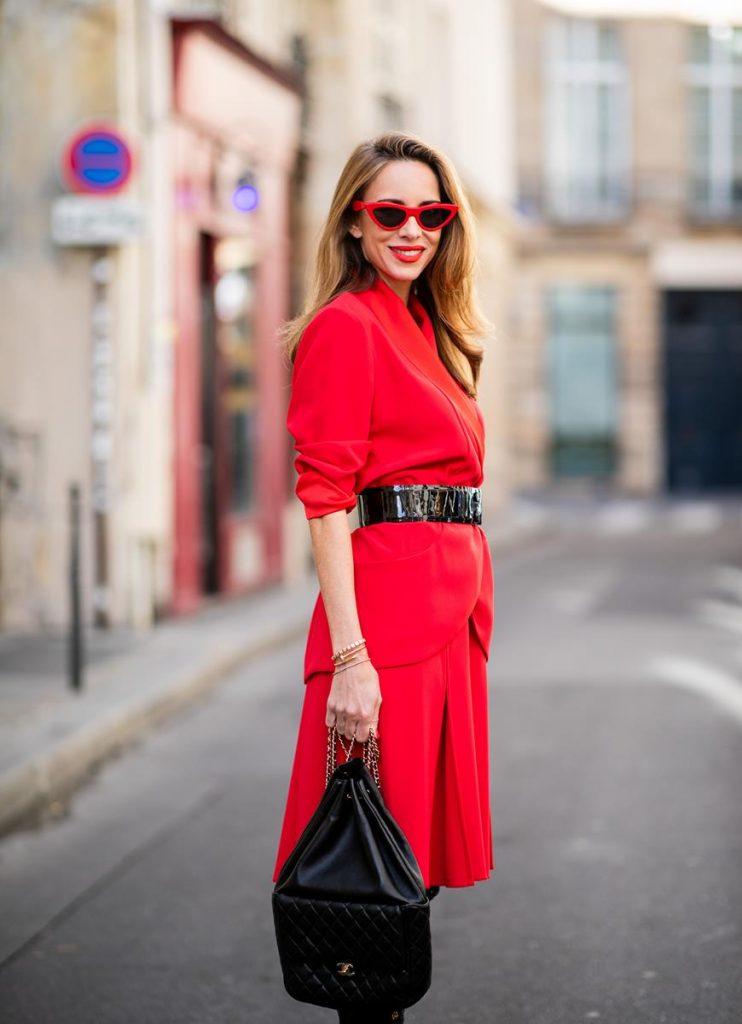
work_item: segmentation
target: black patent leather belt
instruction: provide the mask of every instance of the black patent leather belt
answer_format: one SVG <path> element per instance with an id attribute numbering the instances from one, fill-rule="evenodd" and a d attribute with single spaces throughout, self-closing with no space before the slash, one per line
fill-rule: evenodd
<path id="1" fill-rule="evenodd" d="M 358 493 L 356 503 L 358 510 L 360 527 L 383 522 L 398 522 L 433 521 L 481 524 L 481 489 L 477 487 L 445 485 L 417 484 L 399 484 L 367 488 Z"/>

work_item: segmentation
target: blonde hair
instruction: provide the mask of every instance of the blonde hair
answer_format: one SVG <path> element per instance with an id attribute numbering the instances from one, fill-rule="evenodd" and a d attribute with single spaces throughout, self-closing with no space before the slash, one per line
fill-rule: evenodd
<path id="1" fill-rule="evenodd" d="M 374 267 L 364 257 L 359 240 L 348 231 L 356 215 L 351 209 L 352 200 L 362 199 L 366 188 L 385 165 L 394 160 L 416 160 L 428 165 L 437 176 L 443 202 L 455 203 L 460 208 L 457 217 L 442 230 L 443 236 L 432 260 L 413 284 L 416 295 L 430 316 L 435 332 L 439 355 L 447 369 L 469 395 L 475 398 L 483 354 L 482 347 L 473 343 L 472 337 L 484 335 L 491 326 L 482 315 L 474 299 L 475 243 L 472 212 L 455 169 L 443 154 L 409 132 L 391 131 L 361 143 L 353 150 L 340 175 L 318 246 L 312 277 L 302 312 L 282 326 L 279 335 L 289 362 L 293 363 L 301 335 L 318 310 L 343 291 L 361 292 L 371 286 L 378 276 Z M 471 379 L 464 373 L 467 362 Z"/>

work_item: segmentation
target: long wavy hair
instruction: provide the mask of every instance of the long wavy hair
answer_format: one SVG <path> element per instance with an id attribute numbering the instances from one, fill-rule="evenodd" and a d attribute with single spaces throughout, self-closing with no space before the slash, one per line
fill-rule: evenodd
<path id="1" fill-rule="evenodd" d="M 474 277 L 477 264 L 472 211 L 454 167 L 442 153 L 409 132 L 389 131 L 363 142 L 354 149 L 340 175 L 318 246 L 304 306 L 299 315 L 284 324 L 278 333 L 285 352 L 292 365 L 301 335 L 318 310 L 344 291 L 359 292 L 371 287 L 379 275 L 363 254 L 360 242 L 348 231 L 356 215 L 351 209 L 352 200 L 362 199 L 367 187 L 385 165 L 394 160 L 415 160 L 427 164 L 437 176 L 442 202 L 458 204 L 458 216 L 446 227 L 433 258 L 413 284 L 414 292 L 427 311 L 434 328 L 439 356 L 449 372 L 469 395 L 475 398 L 484 350 L 472 340 L 486 333 L 492 327 L 478 308 L 474 294 Z"/>

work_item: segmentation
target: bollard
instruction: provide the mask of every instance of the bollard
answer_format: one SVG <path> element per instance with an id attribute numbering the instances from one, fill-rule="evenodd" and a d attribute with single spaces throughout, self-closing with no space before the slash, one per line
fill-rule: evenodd
<path id="1" fill-rule="evenodd" d="M 68 684 L 70 689 L 80 693 L 83 686 L 83 665 L 84 657 L 81 606 L 81 580 L 80 561 L 81 555 L 80 532 L 81 513 L 80 490 L 79 485 L 71 484 L 69 491 L 69 579 L 70 611 L 68 657 Z"/>

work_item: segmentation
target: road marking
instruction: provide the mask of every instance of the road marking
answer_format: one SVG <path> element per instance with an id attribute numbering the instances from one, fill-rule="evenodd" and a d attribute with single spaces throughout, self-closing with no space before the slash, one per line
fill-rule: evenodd
<path id="1" fill-rule="evenodd" d="M 595 519 L 601 532 L 613 534 L 623 534 L 636 532 L 646 528 L 652 519 L 652 510 L 645 502 L 615 501 L 606 506 L 599 511 Z"/>
<path id="2" fill-rule="evenodd" d="M 589 612 L 604 596 L 609 589 L 616 584 L 620 573 L 612 567 L 606 567 L 586 576 L 585 580 L 577 581 L 577 586 L 567 587 L 560 587 L 553 590 L 550 596 L 551 603 L 560 611 L 575 615 L 583 615 Z"/>
<path id="3" fill-rule="evenodd" d="M 722 508 L 709 502 L 684 502 L 669 509 L 668 515 L 672 528 L 682 533 L 707 533 L 722 526 L 723 517 Z"/>
<path id="4" fill-rule="evenodd" d="M 695 611 L 700 618 L 709 624 L 735 632 L 742 633 L 742 606 L 715 599 L 705 599 L 695 602 Z"/>
<path id="5" fill-rule="evenodd" d="M 674 656 L 658 656 L 650 661 L 648 668 L 651 675 L 662 682 L 681 687 L 714 701 L 728 714 L 742 723 L 742 681 L 721 670 L 690 658 Z"/>
<path id="6" fill-rule="evenodd" d="M 726 593 L 733 599 L 739 601 L 742 606 L 742 569 L 735 566 L 721 564 L 714 567 L 712 571 L 712 579 L 713 583 L 717 588 Z"/>

